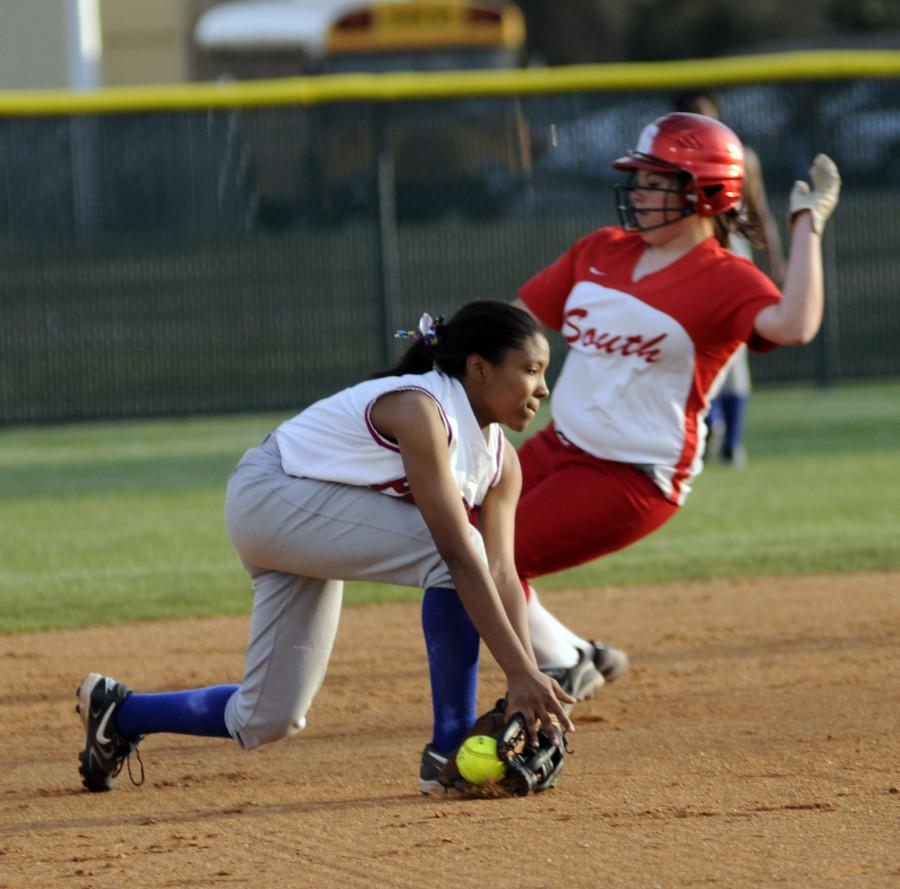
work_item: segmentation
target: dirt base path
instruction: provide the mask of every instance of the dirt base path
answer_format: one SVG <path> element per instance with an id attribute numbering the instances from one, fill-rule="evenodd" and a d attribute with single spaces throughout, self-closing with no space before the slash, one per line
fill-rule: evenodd
<path id="1" fill-rule="evenodd" d="M 147 781 L 137 789 L 123 772 L 112 793 L 93 795 L 80 790 L 76 763 L 83 736 L 74 710 L 76 685 L 89 669 L 108 673 L 148 691 L 235 681 L 241 672 L 247 620 L 238 618 L 0 637 L 2 790 L 0 797 L 0 887 L 383 887 L 648 887 L 898 887 L 900 878 L 900 573 L 836 578 L 764 579 L 544 594 L 546 604 L 574 625 L 628 649 L 634 670 L 574 710 L 577 728 L 558 788 L 526 799 L 450 800 L 416 793 L 420 748 L 429 738 L 430 702 L 417 605 L 346 608 L 325 687 L 311 709 L 309 728 L 297 737 L 248 754 L 226 741 L 166 736 L 149 736 L 141 746 Z M 502 691 L 500 673 L 485 655 L 480 700 L 485 707 Z"/>

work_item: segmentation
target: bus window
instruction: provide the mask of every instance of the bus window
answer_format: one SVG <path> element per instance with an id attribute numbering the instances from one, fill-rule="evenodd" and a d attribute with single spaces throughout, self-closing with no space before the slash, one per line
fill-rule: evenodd
<path id="1" fill-rule="evenodd" d="M 336 73 L 367 73 L 494 69 L 521 66 L 524 56 L 525 34 L 523 14 L 515 4 L 458 0 L 396 0 L 361 2 L 348 0 L 284 0 L 275 3 L 230 2 L 212 8 L 196 23 L 196 70 L 202 79 L 251 79 Z M 397 205 L 402 215 L 427 215 L 460 205 L 465 209 L 495 210 L 529 177 L 531 159 L 527 128 L 514 99 L 462 99 L 438 103 L 401 102 L 387 107 L 384 140 L 392 156 Z M 257 203 L 265 217 L 267 206 L 279 220 L 306 215 L 337 217 L 373 207 L 376 145 L 371 113 L 360 113 L 360 106 L 336 104 L 302 109 L 245 112 L 242 140 L 253 161 Z M 293 115 L 292 138 L 284 144 L 285 115 Z"/>

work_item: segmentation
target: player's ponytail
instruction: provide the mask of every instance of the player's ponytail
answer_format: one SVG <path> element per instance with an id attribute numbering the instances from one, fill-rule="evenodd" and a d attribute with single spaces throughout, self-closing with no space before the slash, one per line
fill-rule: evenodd
<path id="1" fill-rule="evenodd" d="M 508 303 L 497 301 L 482 300 L 466 304 L 445 322 L 442 316 L 434 320 L 428 315 L 423 315 L 416 330 L 398 331 L 397 335 L 414 340 L 412 344 L 397 364 L 388 370 L 373 374 L 371 378 L 409 374 L 423 374 L 435 369 L 458 379 L 464 378 L 467 358 L 471 354 L 478 354 L 492 364 L 499 365 L 504 359 L 506 351 L 523 347 L 528 340 L 542 331 L 539 323 L 528 313 Z"/>
<path id="2" fill-rule="evenodd" d="M 432 371 L 435 365 L 435 358 L 432 345 L 428 343 L 423 339 L 416 338 L 403 355 L 397 364 L 387 370 L 376 372 L 370 375 L 372 379 L 390 376 L 399 376 L 411 374 L 422 374 Z"/>
<path id="3" fill-rule="evenodd" d="M 713 217 L 716 238 L 719 244 L 726 248 L 731 248 L 730 235 L 735 234 L 743 238 L 753 247 L 759 249 L 765 249 L 766 244 L 764 230 L 758 221 L 740 213 L 735 208 Z"/>

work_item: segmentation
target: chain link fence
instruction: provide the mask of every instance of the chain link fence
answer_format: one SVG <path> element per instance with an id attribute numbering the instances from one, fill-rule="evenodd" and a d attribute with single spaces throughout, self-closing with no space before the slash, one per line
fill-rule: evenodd
<path id="1" fill-rule="evenodd" d="M 123 113 L 7 115 L 0 122 L 0 423 L 296 409 L 391 362 L 403 347 L 392 339 L 393 329 L 413 325 L 423 310 L 448 313 L 473 298 L 512 299 L 518 287 L 584 233 L 615 221 L 609 161 L 634 144 L 643 124 L 670 110 L 677 81 L 665 90 L 568 92 L 553 94 Z M 791 181 L 806 175 L 813 154 L 823 150 L 836 160 L 845 179 L 841 203 L 824 239 L 828 309 L 823 330 L 812 344 L 753 359 L 756 382 L 814 381 L 824 385 L 850 378 L 900 375 L 900 77 L 747 84 L 718 88 L 723 118 L 761 157 L 772 209 L 783 222 Z"/>

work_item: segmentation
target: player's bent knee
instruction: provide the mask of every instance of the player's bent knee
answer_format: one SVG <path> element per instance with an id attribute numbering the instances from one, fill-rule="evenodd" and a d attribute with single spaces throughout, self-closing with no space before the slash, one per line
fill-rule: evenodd
<path id="1" fill-rule="evenodd" d="M 435 553 L 435 558 L 432 564 L 427 567 L 422 584 L 423 589 L 434 587 L 448 588 L 453 586 L 453 584 L 448 567 L 440 556 Z"/>
<path id="2" fill-rule="evenodd" d="M 229 699 L 225 713 L 225 723 L 229 732 L 244 750 L 250 750 L 297 734 L 306 727 L 306 715 L 309 705 L 308 701 L 297 702 L 295 706 L 287 707 L 266 702 L 249 695 L 243 700 L 239 691 Z"/>
<path id="3" fill-rule="evenodd" d="M 455 588 L 447 566 L 435 549 L 434 558 L 431 565 L 426 567 L 424 578 L 422 584 L 423 590 L 433 587 L 448 588 Z M 477 554 L 484 564 L 489 564 L 485 545 L 481 533 L 473 526 L 469 526 L 470 537 Z"/>
<path id="4" fill-rule="evenodd" d="M 302 717 L 298 719 L 293 719 L 286 723 L 249 724 L 235 732 L 235 737 L 243 750 L 249 751 L 270 743 L 294 736 L 306 727 L 306 719 Z"/>

